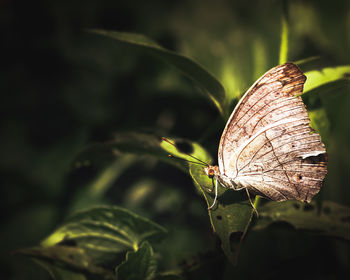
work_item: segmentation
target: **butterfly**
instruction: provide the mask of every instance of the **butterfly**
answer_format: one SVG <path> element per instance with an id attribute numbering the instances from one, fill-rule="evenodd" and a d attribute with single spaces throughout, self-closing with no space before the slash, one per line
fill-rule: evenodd
<path id="1" fill-rule="evenodd" d="M 309 203 L 315 194 L 319 192 L 327 172 L 327 153 L 319 135 L 310 126 L 310 120 L 305 106 L 300 96 L 302 92 L 306 77 L 294 63 L 286 63 L 271 69 L 255 82 L 243 96 L 233 111 L 221 136 L 218 151 L 218 166 L 208 166 L 203 169 L 207 177 L 215 179 L 215 199 L 209 209 L 213 207 L 217 199 L 217 181 L 224 187 L 235 190 L 245 189 L 249 197 L 249 192 L 256 194 L 274 201 L 297 200 Z"/>

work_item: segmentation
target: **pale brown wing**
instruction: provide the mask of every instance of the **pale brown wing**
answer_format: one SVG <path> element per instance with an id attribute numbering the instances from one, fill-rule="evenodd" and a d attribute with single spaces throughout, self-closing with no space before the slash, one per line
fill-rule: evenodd
<path id="1" fill-rule="evenodd" d="M 303 85 L 306 78 L 297 66 L 291 63 L 286 63 L 270 70 L 257 81 L 245 94 L 230 117 L 222 136 L 219 147 L 219 164 L 220 172 L 232 179 L 235 183 L 254 191 L 274 200 L 296 199 L 305 201 L 309 201 L 319 190 L 327 172 L 326 167 L 325 149 L 318 134 L 313 133 L 305 106 L 301 98 L 295 96 L 302 93 Z"/>

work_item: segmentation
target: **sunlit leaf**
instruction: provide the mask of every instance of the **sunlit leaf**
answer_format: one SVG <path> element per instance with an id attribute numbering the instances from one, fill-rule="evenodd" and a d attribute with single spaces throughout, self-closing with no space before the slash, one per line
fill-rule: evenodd
<path id="1" fill-rule="evenodd" d="M 149 220 L 125 209 L 116 206 L 104 207 L 100 206 L 84 211 L 79 212 L 73 215 L 69 218 L 53 233 L 42 242 L 42 246 L 51 246 L 59 244 L 64 244 L 68 243 L 83 249 L 97 264 L 104 264 L 113 262 L 114 258 L 120 253 L 132 249 L 136 250 L 141 242 L 145 240 L 158 240 L 164 236 L 166 232 L 164 228 Z"/>
<path id="2" fill-rule="evenodd" d="M 253 229 L 258 230 L 262 229 L 276 222 L 287 222 L 297 229 L 308 230 L 318 234 L 332 236 L 350 240 L 350 208 L 338 204 L 330 201 L 323 201 L 321 206 L 319 208 L 314 201 L 310 204 L 306 204 L 296 201 L 288 201 L 284 202 L 270 202 L 258 209 L 260 217 Z"/>
<path id="3" fill-rule="evenodd" d="M 304 93 L 308 92 L 314 89 L 325 85 L 329 83 L 335 82 L 339 80 L 349 79 L 350 75 L 350 65 L 333 67 L 328 67 L 318 70 L 314 70 L 306 72 L 305 75 L 308 77 L 304 86 Z"/>
<path id="4" fill-rule="evenodd" d="M 133 252 L 131 251 L 126 254 L 126 259 L 124 262 L 117 266 L 116 271 L 116 275 L 118 280 L 134 280 L 143 279 L 147 280 L 154 279 L 156 274 L 157 267 L 157 263 L 155 257 L 154 257 L 152 248 L 148 242 L 143 242 L 141 246 L 139 247 L 137 251 Z"/>
<path id="5" fill-rule="evenodd" d="M 225 98 L 225 91 L 221 83 L 210 73 L 194 60 L 173 51 L 163 48 L 151 39 L 141 34 L 111 31 L 97 29 L 93 29 L 88 31 L 90 32 L 108 37 L 109 37 L 123 43 L 138 47 L 163 60 L 173 66 L 177 68 L 197 83 L 200 87 L 209 97 L 214 103 L 220 112 L 223 113 L 222 105 Z"/>

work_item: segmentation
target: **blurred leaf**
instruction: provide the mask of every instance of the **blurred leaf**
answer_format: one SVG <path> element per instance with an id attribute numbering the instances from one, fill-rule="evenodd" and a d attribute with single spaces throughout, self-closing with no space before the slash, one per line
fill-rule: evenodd
<path id="1" fill-rule="evenodd" d="M 285 16 L 282 16 L 281 25 L 281 41 L 280 45 L 279 62 L 280 65 L 286 63 L 288 60 L 288 32 L 289 32 L 287 20 Z"/>
<path id="2" fill-rule="evenodd" d="M 102 267 L 95 265 L 92 260 L 83 249 L 75 247 L 65 246 L 52 246 L 48 247 L 36 247 L 19 250 L 16 253 L 28 256 L 33 257 L 36 262 L 47 270 L 50 274 L 50 276 L 57 280 L 61 279 L 84 280 L 88 275 L 95 276 L 99 276 L 104 279 L 113 279 L 114 277 L 113 272 Z"/>
<path id="3" fill-rule="evenodd" d="M 101 172 L 97 178 L 93 181 L 89 187 L 92 196 L 97 196 L 102 197 L 106 192 L 113 184 L 118 177 L 129 167 L 137 160 L 136 156 L 127 154 L 117 158 L 113 163 Z"/>
<path id="4" fill-rule="evenodd" d="M 177 275 L 173 274 L 168 274 L 166 275 L 159 275 L 155 278 L 158 280 L 176 280 L 183 279 L 183 278 Z"/>
<path id="5" fill-rule="evenodd" d="M 349 79 L 350 73 L 350 65 L 333 67 L 328 67 L 318 70 L 314 70 L 306 72 L 307 79 L 304 86 L 304 93 L 308 92 L 312 90 L 321 86 L 323 86 L 329 83 L 335 82 L 339 80 Z"/>
<path id="6" fill-rule="evenodd" d="M 258 219 L 256 225 L 252 228 L 255 230 L 259 230 L 264 228 L 275 222 L 287 222 L 297 229 L 308 230 L 318 234 L 342 238 L 350 241 L 350 208 L 338 204 L 330 201 L 323 201 L 320 207 L 317 206 L 315 202 L 308 204 L 296 201 L 287 201 L 285 202 L 269 202 L 260 208 L 259 211 L 260 218 Z"/>
<path id="7" fill-rule="evenodd" d="M 240 67 L 230 58 L 226 58 L 222 63 L 220 79 L 225 87 L 226 91 L 226 97 L 224 105 L 224 113 L 223 118 L 228 119 L 232 112 L 231 104 L 233 100 L 238 100 L 242 96 L 243 90 L 246 86 L 245 81 L 248 78 L 244 76 Z"/>
<path id="8" fill-rule="evenodd" d="M 142 50 L 147 51 L 151 54 L 163 60 L 173 66 L 177 68 L 197 83 L 200 87 L 210 98 L 214 103 L 220 112 L 223 113 L 223 109 L 222 107 L 225 97 L 225 91 L 222 85 L 215 77 L 196 62 L 194 60 L 170 50 L 163 48 L 151 39 L 141 34 L 111 31 L 96 29 L 91 29 L 90 32 L 112 38 L 120 42 L 141 48 Z"/>
<path id="9" fill-rule="evenodd" d="M 153 252 L 152 248 L 148 242 L 143 242 L 136 252 L 128 252 L 126 255 L 126 260 L 116 267 L 116 273 L 117 279 L 124 280 L 133 280 L 144 279 L 149 280 L 155 278 L 157 267 L 157 263 L 155 257 L 153 256 Z"/>
<path id="10" fill-rule="evenodd" d="M 259 79 L 261 77 L 262 73 L 265 73 L 268 66 L 267 52 L 266 48 L 267 48 L 263 39 L 259 37 L 255 37 L 257 38 L 254 38 L 253 49 L 253 59 L 254 63 L 253 70 L 253 80 L 255 81 Z"/>
<path id="11" fill-rule="evenodd" d="M 128 154 L 124 154 L 117 157 L 113 156 L 113 158 L 107 162 L 102 164 L 100 163 L 96 163 L 96 159 L 92 155 L 85 151 L 83 152 L 85 159 L 82 161 L 76 160 L 74 165 L 76 169 L 83 168 L 87 168 L 91 167 L 98 169 L 97 175 L 87 182 L 77 186 L 77 192 L 70 194 L 71 204 L 67 212 L 72 213 L 96 205 L 104 205 L 109 203 L 105 199 L 105 194 L 114 184 L 119 177 L 133 164 L 139 160 L 135 155 Z M 101 159 L 102 155 L 97 156 Z"/>
<path id="12" fill-rule="evenodd" d="M 51 263 L 47 261 L 44 261 L 33 258 L 33 260 L 41 266 L 49 273 L 51 278 L 55 280 L 85 280 L 88 278 L 82 273 L 63 268 L 57 265 L 54 264 L 56 263 Z"/>
<path id="13" fill-rule="evenodd" d="M 311 121 L 310 126 L 316 130 L 321 136 L 323 142 L 327 143 L 327 138 L 328 140 L 330 126 L 328 118 L 326 112 L 324 108 L 319 108 L 319 109 L 308 111 L 308 115 L 309 115 Z"/>
<path id="14" fill-rule="evenodd" d="M 153 222 L 147 219 L 122 208 L 113 206 L 107 207 L 100 206 L 76 213 L 66 220 L 64 224 L 42 242 L 42 246 L 52 246 L 58 244 L 73 244 L 82 249 L 93 259 L 96 264 L 104 264 L 113 262 L 117 255 L 122 252 L 132 249 L 136 250 L 141 242 L 145 240 L 158 240 L 164 236 L 166 232 L 164 228 Z"/>

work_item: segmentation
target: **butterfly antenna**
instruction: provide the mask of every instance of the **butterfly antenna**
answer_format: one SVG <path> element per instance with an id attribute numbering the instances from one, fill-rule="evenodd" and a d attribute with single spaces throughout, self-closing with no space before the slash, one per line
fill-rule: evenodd
<path id="1" fill-rule="evenodd" d="M 170 154 L 168 156 L 169 158 L 173 158 L 178 160 L 182 160 L 183 161 L 192 163 L 202 165 L 206 165 L 206 166 L 208 165 L 200 162 L 197 162 L 188 160 L 178 157 L 174 156 Z"/>
<path id="2" fill-rule="evenodd" d="M 209 164 L 207 164 L 207 163 L 192 155 L 188 153 L 183 153 L 194 159 L 198 161 L 199 162 L 195 162 L 184 159 L 170 155 L 168 156 L 170 157 L 183 160 L 189 162 L 197 164 L 201 164 L 207 166 L 209 166 Z M 165 141 L 173 146 L 177 149 L 176 145 L 164 137 L 162 137 L 162 140 Z"/>

